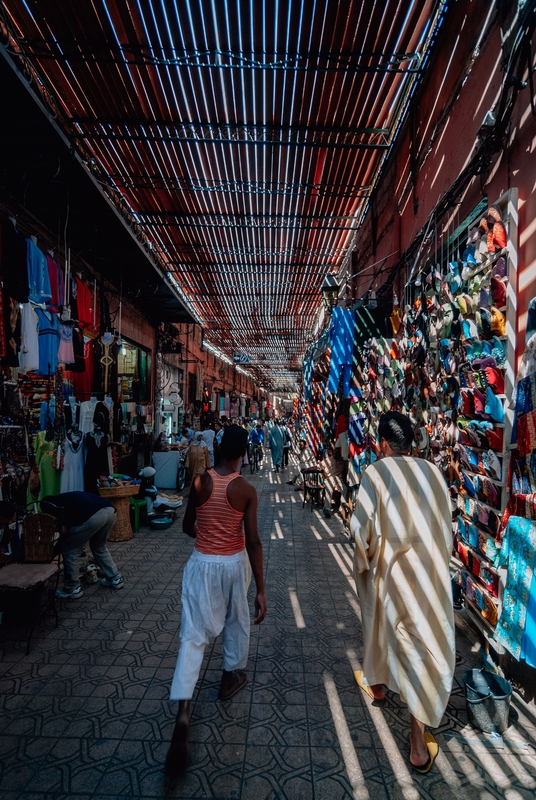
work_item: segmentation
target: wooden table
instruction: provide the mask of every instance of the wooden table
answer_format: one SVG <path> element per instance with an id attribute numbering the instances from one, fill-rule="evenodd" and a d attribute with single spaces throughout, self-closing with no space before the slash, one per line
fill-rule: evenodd
<path id="1" fill-rule="evenodd" d="M 133 532 L 130 520 L 130 497 L 137 495 L 140 489 L 139 485 L 132 485 L 113 487 L 104 487 L 99 489 L 100 496 L 109 499 L 117 513 L 116 521 L 109 535 L 108 540 L 112 542 L 125 541 L 133 538 Z"/>

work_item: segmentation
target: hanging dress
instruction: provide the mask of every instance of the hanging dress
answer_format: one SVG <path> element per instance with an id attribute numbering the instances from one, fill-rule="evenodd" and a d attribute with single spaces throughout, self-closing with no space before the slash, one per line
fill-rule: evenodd
<path id="1" fill-rule="evenodd" d="M 60 340 L 58 352 L 58 362 L 65 364 L 70 364 L 74 362 L 75 355 L 73 345 L 73 330 L 72 326 L 61 323 L 59 325 L 59 336 Z"/>
<path id="2" fill-rule="evenodd" d="M 61 492 L 84 491 L 84 471 L 86 456 L 86 451 L 83 434 L 80 431 L 79 438 L 73 437 L 68 433 L 64 442 L 64 469 L 61 475 Z"/>
<path id="3" fill-rule="evenodd" d="M 80 408 L 80 417 L 79 428 L 84 433 L 88 433 L 93 430 L 93 421 L 98 402 L 96 398 L 95 398 L 88 401 L 82 402 Z"/>
<path id="4" fill-rule="evenodd" d="M 36 372 L 42 375 L 54 375 L 58 364 L 59 332 L 59 319 L 57 315 L 52 312 L 46 312 L 39 308 L 34 309 L 37 315 L 39 323 L 39 336 L 38 340 L 39 348 L 39 368 Z"/>
<path id="5" fill-rule="evenodd" d="M 94 431 L 86 434 L 84 440 L 87 453 L 85 468 L 85 491 L 98 494 L 98 478 L 109 474 L 108 455 L 108 445 L 109 439 L 108 435 L 102 432 Z"/>
<path id="6" fill-rule="evenodd" d="M 29 281 L 29 299 L 36 303 L 48 303 L 52 300 L 52 295 L 47 261 L 45 255 L 34 243 L 31 238 L 26 238 L 27 252 L 27 266 Z"/>
<path id="7" fill-rule="evenodd" d="M 55 495 L 60 493 L 61 485 L 61 471 L 56 469 L 54 465 L 55 445 L 53 441 L 46 441 L 46 431 L 41 431 L 36 434 L 34 442 L 35 456 L 36 464 L 39 470 L 40 490 L 38 498 L 39 500 L 48 495 Z M 27 497 L 28 508 L 31 508 L 33 501 L 30 491 L 30 487 L 28 484 Z"/>
<path id="8" fill-rule="evenodd" d="M 39 320 L 34 307 L 31 303 L 26 303 L 21 306 L 21 348 L 19 356 L 19 362 L 21 370 L 25 373 L 39 369 L 39 348 L 38 325 Z"/>

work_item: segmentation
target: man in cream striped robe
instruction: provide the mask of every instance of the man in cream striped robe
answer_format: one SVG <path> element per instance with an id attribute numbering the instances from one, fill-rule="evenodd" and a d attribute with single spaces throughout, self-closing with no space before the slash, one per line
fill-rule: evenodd
<path id="1" fill-rule="evenodd" d="M 385 696 L 383 685 L 398 693 L 407 704 L 412 718 L 410 763 L 418 770 L 424 770 L 429 754 L 424 726 L 438 727 L 446 707 L 452 686 L 455 661 L 454 625 L 449 564 L 452 547 L 451 505 L 445 481 L 437 468 L 429 462 L 409 456 L 414 431 L 408 418 L 396 412 L 391 412 L 380 419 L 378 431 L 383 457 L 368 468 L 363 477 L 351 523 L 355 543 L 354 575 L 361 604 L 364 648 L 362 672 L 356 673 L 356 680 L 368 695 L 381 702 Z"/>

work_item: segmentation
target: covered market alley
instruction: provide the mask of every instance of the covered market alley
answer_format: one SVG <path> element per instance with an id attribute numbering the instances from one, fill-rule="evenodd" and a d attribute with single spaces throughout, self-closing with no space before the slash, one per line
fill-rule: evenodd
<path id="1" fill-rule="evenodd" d="M 0 800 L 108 800 L 119 797 L 339 799 L 533 799 L 536 788 L 536 356 L 535 0 L 78 0 L 4 0 L 0 5 L 0 559 Z M 170 699 L 181 632 L 188 618 L 188 564 L 199 554 L 218 558 L 249 556 L 258 590 L 248 592 L 251 623 L 261 607 L 252 485 L 256 489 L 267 615 L 260 625 L 252 625 L 245 679 L 219 638 L 207 646 L 189 712 Z M 363 574 L 378 576 L 391 550 L 370 544 L 384 523 L 370 524 L 386 494 L 391 538 L 412 539 L 409 590 L 397 571 L 404 552 L 381 577 L 394 582 L 377 603 L 388 624 L 392 598 L 402 603 L 430 654 L 442 648 L 433 603 L 456 630 L 440 672 L 445 704 L 424 738 L 412 709 L 428 700 L 428 677 L 412 673 L 405 705 L 392 672 L 370 687 L 370 613 Z M 240 469 L 245 481 L 226 486 L 210 552 L 184 534 L 209 528 L 203 510 Z M 421 499 L 401 510 L 400 497 L 413 469 Z M 227 520 L 235 521 L 242 549 L 229 551 Z M 444 560 L 443 595 L 427 587 Z M 238 681 L 236 692 L 225 693 L 221 670 Z M 385 437 L 386 420 L 395 420 L 401 439 Z M 99 518 L 98 540 L 80 539 Z M 425 522 L 441 505 L 443 525 Z"/>

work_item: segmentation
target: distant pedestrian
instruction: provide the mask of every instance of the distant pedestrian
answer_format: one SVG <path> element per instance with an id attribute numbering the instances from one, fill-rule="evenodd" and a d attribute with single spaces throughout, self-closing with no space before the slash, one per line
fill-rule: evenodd
<path id="1" fill-rule="evenodd" d="M 199 475 L 203 474 L 206 470 L 210 468 L 210 458 L 207 446 L 203 439 L 201 432 L 197 432 L 190 443 L 186 458 L 185 465 L 188 471 L 192 481 Z"/>
<path id="2" fill-rule="evenodd" d="M 281 427 L 283 432 L 284 437 L 283 452 L 283 467 L 288 467 L 289 463 L 289 457 L 292 439 L 291 431 L 287 425 L 283 423 Z"/>
<path id="3" fill-rule="evenodd" d="M 185 425 L 182 429 L 182 433 L 187 439 L 189 444 L 190 441 L 191 442 L 194 436 L 194 430 L 191 428 Z"/>
<path id="4" fill-rule="evenodd" d="M 214 465 L 218 466 L 220 459 L 219 451 L 221 443 L 223 437 L 224 429 L 220 420 L 216 420 L 214 424 L 215 435 L 214 440 Z"/>
<path id="5" fill-rule="evenodd" d="M 195 540 L 195 548 L 185 568 L 182 583 L 182 613 L 180 634 L 181 642 L 169 699 L 179 701 L 178 713 L 166 764 L 171 771 L 185 766 L 190 723 L 190 703 L 199 674 L 206 645 L 223 631 L 223 670 L 219 693 L 219 700 L 229 700 L 247 684 L 247 676 L 244 670 L 249 654 L 250 620 L 247 595 L 252 573 L 256 583 L 255 610 L 255 624 L 262 622 L 266 613 L 261 545 L 257 527 L 257 495 L 255 489 L 237 472 L 247 446 L 247 432 L 237 426 L 231 426 L 225 430 L 220 450 L 221 464 L 193 481 L 183 523 L 183 531 Z"/>
<path id="6" fill-rule="evenodd" d="M 426 460 L 409 456 L 413 438 L 413 426 L 407 417 L 397 412 L 389 412 L 380 418 L 378 429 L 379 444 L 383 457 L 367 468 L 362 479 L 350 528 L 355 539 L 354 574 L 361 607 L 364 648 L 363 669 L 355 673 L 356 682 L 373 700 L 382 701 L 385 697 L 384 685 L 401 696 L 407 704 L 411 717 L 410 764 L 419 773 L 428 773 L 438 752 L 438 746 L 432 734 L 423 729 L 439 726 L 451 692 L 455 662 L 454 621 L 449 565 L 452 548 L 451 503 L 444 478 L 436 466 Z"/>
<path id="7" fill-rule="evenodd" d="M 272 427 L 269 432 L 268 440 L 271 451 L 274 471 L 278 473 L 283 461 L 284 435 L 282 428 L 277 421 Z"/>
<path id="8" fill-rule="evenodd" d="M 209 455 L 210 461 L 210 467 L 214 466 L 214 444 L 215 432 L 210 426 L 207 422 L 203 427 L 202 433 L 202 437 L 207 447 Z"/>

